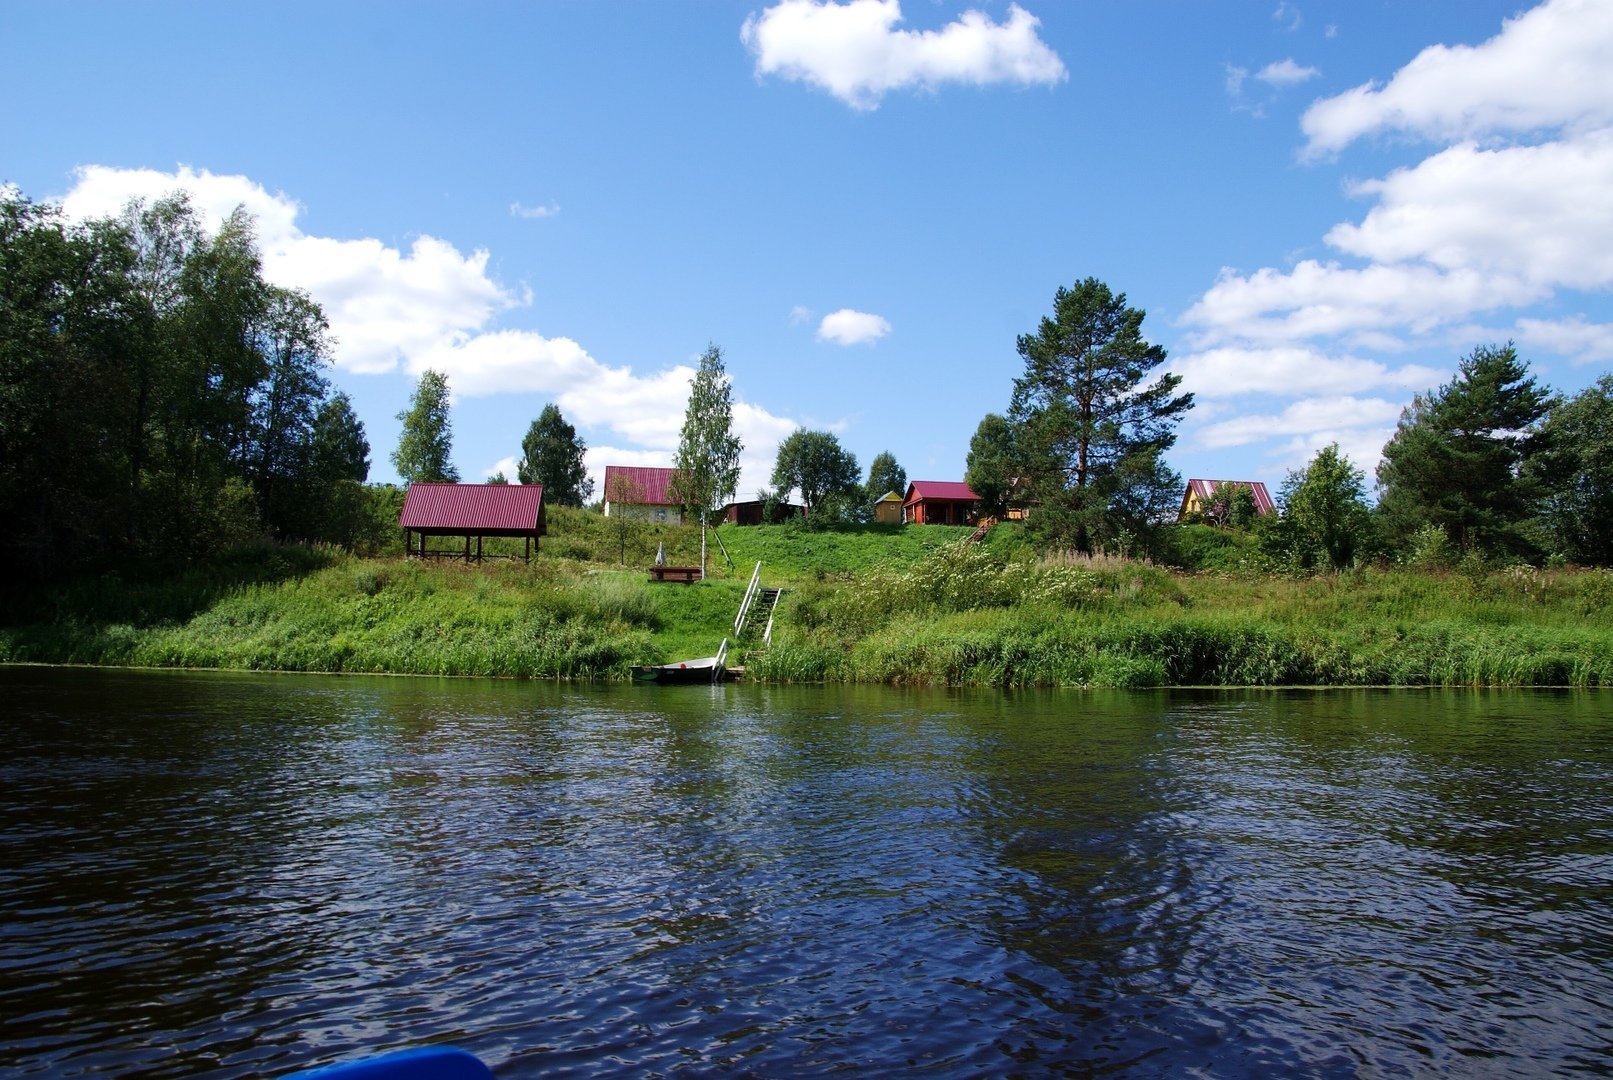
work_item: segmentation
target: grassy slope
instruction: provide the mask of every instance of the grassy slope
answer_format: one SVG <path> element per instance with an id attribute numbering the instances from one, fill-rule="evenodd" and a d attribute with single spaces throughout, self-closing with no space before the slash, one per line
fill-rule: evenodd
<path id="1" fill-rule="evenodd" d="M 0 629 L 0 660 L 309 670 L 622 678 L 630 664 L 707 656 L 727 633 L 754 563 L 762 560 L 764 583 L 788 588 L 772 651 L 745 658 L 755 677 L 990 685 L 1335 684 L 1613 684 L 1613 573 L 1543 572 L 1523 569 L 1471 575 L 1376 571 L 1340 576 L 1177 575 L 1119 560 L 1033 561 L 1013 527 L 999 527 L 985 545 L 958 545 L 967 529 L 871 527 L 823 534 L 793 527 L 720 529 L 732 566 L 712 539 L 709 580 L 692 586 L 648 584 L 642 569 L 660 544 L 673 562 L 699 561 L 698 529 L 642 527 L 626 536 L 592 513 L 556 512 L 542 557 L 530 565 L 495 561 L 481 566 L 359 559 L 292 548 L 262 548 L 164 582 L 92 581 L 62 589 L 31 605 L 33 615 Z M 629 566 L 612 565 L 626 546 Z"/>

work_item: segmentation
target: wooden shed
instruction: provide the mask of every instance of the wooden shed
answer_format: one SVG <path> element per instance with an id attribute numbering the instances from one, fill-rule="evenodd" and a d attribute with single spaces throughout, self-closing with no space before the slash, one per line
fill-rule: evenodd
<path id="1" fill-rule="evenodd" d="M 408 554 L 419 557 L 464 558 L 467 562 L 483 560 L 483 537 L 525 538 L 525 558 L 529 561 L 546 529 L 542 485 L 415 483 L 409 486 L 400 516 Z M 428 538 L 446 536 L 464 537 L 463 550 L 428 549 Z"/>
<path id="2" fill-rule="evenodd" d="M 973 525 L 977 523 L 979 497 L 965 482 L 912 481 L 902 504 L 903 520 L 909 524 Z"/>
<path id="3" fill-rule="evenodd" d="M 903 519 L 903 495 L 891 490 L 874 502 L 873 507 L 873 518 L 876 523 L 889 524 L 901 524 Z"/>

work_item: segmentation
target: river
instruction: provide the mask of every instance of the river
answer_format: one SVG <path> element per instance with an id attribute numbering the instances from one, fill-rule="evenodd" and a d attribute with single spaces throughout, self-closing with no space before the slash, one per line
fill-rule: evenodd
<path id="1" fill-rule="evenodd" d="M 1174 1076 L 1542 1075 L 1613 1071 L 1613 695 L 1569 692 L 1346 691 L 1015 693 L 769 686 L 681 687 L 0 668 L 0 1075 L 269 1076 L 386 1049 L 449 1042 L 477 1053 L 501 1076 L 1133 1075 Z"/>

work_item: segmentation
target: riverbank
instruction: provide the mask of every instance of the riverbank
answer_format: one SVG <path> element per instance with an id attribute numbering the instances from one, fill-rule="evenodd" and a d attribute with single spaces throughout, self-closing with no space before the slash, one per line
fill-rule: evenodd
<path id="1" fill-rule="evenodd" d="M 1183 574 L 1120 559 L 1036 560 L 1007 537 L 988 545 L 958 543 L 958 529 L 903 533 L 900 547 L 875 531 L 845 534 L 725 529 L 733 566 L 714 557 L 712 578 L 693 586 L 650 584 L 641 570 L 558 556 L 472 566 L 282 548 L 157 582 L 98 579 L 53 591 L 0 629 L 0 662 L 625 680 L 631 666 L 710 654 L 729 629 L 758 547 L 769 549 L 764 579 L 786 587 L 770 649 L 746 648 L 735 657 L 751 679 L 925 685 L 1142 687 L 1179 685 L 1613 686 L 1613 572 L 1519 569 L 1466 572 L 1381 569 L 1312 577 L 1248 574 Z"/>

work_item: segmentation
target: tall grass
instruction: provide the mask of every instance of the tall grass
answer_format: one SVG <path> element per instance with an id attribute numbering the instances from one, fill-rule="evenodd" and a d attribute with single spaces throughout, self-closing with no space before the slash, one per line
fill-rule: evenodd
<path id="1" fill-rule="evenodd" d="M 1613 571 L 1365 569 L 1337 575 L 1179 574 L 1117 558 L 1036 558 L 1016 543 L 959 543 L 963 530 L 820 533 L 800 529 L 724 529 L 739 557 L 762 554 L 768 584 L 788 584 L 770 647 L 740 656 L 753 679 L 1001 686 L 1322 685 L 1494 686 L 1499 685 L 1613 686 Z M 533 677 L 625 678 L 629 665 L 709 655 L 729 631 L 750 568 L 694 585 L 650 585 L 642 571 L 561 556 L 550 547 L 533 563 L 464 564 L 351 558 L 329 551 L 258 546 L 164 581 L 105 578 L 73 584 L 8 612 L 0 633 L 0 661 L 23 661 Z M 681 559 L 698 530 L 661 533 Z M 578 529 L 595 527 L 599 516 L 575 512 Z"/>

